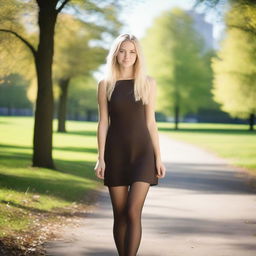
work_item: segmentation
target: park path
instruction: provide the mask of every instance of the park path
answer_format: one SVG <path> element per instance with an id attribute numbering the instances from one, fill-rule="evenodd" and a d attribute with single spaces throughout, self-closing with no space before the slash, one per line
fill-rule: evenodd
<path id="1" fill-rule="evenodd" d="M 207 255 L 218 256 L 256 256 L 256 192 L 249 187 L 246 174 L 238 169 L 231 166 L 224 160 L 193 145 L 171 139 L 164 134 L 160 134 L 160 142 L 162 158 L 167 168 L 167 174 L 165 178 L 159 180 L 159 185 L 150 188 L 143 210 L 142 217 L 143 234 L 138 256 L 203 256 Z M 93 209 L 80 221 L 80 225 L 76 228 L 67 226 L 63 229 L 61 238 L 55 241 L 49 241 L 45 246 L 48 255 L 55 256 L 117 256 L 112 233 L 112 210 L 107 188 L 105 187 L 101 190 L 99 199 Z"/>

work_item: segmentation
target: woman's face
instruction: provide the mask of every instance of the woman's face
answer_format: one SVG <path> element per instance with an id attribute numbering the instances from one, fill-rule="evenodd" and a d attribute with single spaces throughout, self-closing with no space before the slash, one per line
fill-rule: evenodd
<path id="1" fill-rule="evenodd" d="M 134 44 L 130 41 L 124 41 L 120 46 L 117 56 L 117 60 L 120 66 L 125 67 L 127 67 L 126 68 L 131 66 L 135 63 L 137 55 L 136 50 Z"/>

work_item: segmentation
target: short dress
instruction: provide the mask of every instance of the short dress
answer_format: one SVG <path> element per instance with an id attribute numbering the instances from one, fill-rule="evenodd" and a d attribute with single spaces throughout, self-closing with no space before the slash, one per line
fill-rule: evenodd
<path id="1" fill-rule="evenodd" d="M 130 79 L 126 80 L 117 80 L 110 100 L 108 103 L 108 112 L 110 124 L 107 133 L 104 154 L 105 167 L 104 184 L 106 186 L 126 186 L 130 185 L 134 182 L 139 181 L 147 182 L 152 186 L 158 184 L 156 161 L 154 153 L 153 146 L 149 131 L 146 124 L 145 107 L 142 103 L 142 100 L 138 101 L 135 101 L 134 92 L 134 79 Z"/>

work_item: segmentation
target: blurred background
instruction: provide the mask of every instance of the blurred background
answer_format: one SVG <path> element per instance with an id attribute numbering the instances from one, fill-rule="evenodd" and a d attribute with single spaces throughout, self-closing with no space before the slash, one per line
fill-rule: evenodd
<path id="1" fill-rule="evenodd" d="M 103 74 L 106 54 L 115 36 L 121 33 L 131 33 L 138 37 L 142 44 L 147 63 L 149 74 L 155 77 L 159 86 L 159 97 L 157 103 L 157 120 L 162 121 L 180 122 L 247 123 L 254 120 L 255 100 L 253 81 L 254 68 L 253 57 L 253 48 L 254 32 L 247 32 L 247 28 L 254 30 L 254 3 L 245 2 L 249 7 L 239 12 L 238 5 L 244 1 L 193 1 L 142 0 L 138 1 L 123 1 L 112 6 L 110 2 L 104 1 L 99 5 L 100 10 L 86 10 L 93 7 L 82 6 L 83 1 L 76 1 L 67 5 L 58 16 L 54 37 L 55 49 L 53 65 L 54 117 L 61 122 L 59 130 L 64 130 L 64 120 L 76 120 L 97 121 L 96 84 Z M 0 115 L 5 116 L 33 116 L 35 108 L 37 88 L 35 64 L 30 49 L 20 40 L 11 33 L 1 32 L 1 60 Z M 36 47 L 38 43 L 38 29 L 36 17 L 38 6 L 32 1 L 2 1 L 1 12 L 2 28 L 18 32 Z M 248 40 L 252 47 L 247 46 Z"/>

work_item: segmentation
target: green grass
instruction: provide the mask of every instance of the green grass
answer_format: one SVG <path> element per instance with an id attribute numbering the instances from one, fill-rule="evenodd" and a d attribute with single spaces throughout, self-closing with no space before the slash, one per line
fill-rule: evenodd
<path id="1" fill-rule="evenodd" d="M 160 132 L 166 133 L 171 137 L 175 139 L 182 140 L 194 144 L 198 145 L 203 148 L 218 155 L 227 159 L 233 164 L 240 167 L 244 168 L 252 174 L 256 174 L 256 131 L 248 131 L 248 125 L 240 124 L 228 124 L 194 123 L 179 123 L 179 130 L 173 130 L 174 125 L 169 123 L 159 123 L 158 126 Z"/>
<path id="2" fill-rule="evenodd" d="M 64 208 L 74 203 L 85 203 L 90 201 L 90 192 L 97 188 L 101 182 L 96 177 L 93 169 L 97 156 L 96 123 L 84 122 L 67 122 L 68 134 L 61 134 L 54 132 L 53 139 L 54 150 L 53 155 L 57 171 L 44 168 L 31 168 L 33 126 L 33 119 L 21 117 L 1 117 L 0 122 L 0 132 L 1 136 L 0 153 L 0 236 L 5 236 L 15 231 L 23 230 L 30 227 L 34 219 L 33 216 L 39 213 L 50 213 L 56 211 L 60 208 Z M 56 130 L 57 124 L 54 120 L 54 130 Z"/>
<path id="3" fill-rule="evenodd" d="M 7 236 L 16 232 L 24 231 L 32 226 L 39 213 L 47 216 L 51 213 L 57 213 L 62 212 L 73 203 L 78 203 L 85 204 L 90 201 L 90 192 L 95 190 L 103 182 L 96 178 L 93 169 L 97 156 L 97 142 L 96 133 L 97 123 L 93 122 L 78 122 L 68 121 L 67 126 L 68 134 L 63 134 L 54 132 L 53 138 L 53 143 L 54 147 L 53 154 L 56 170 L 41 168 L 31 168 L 31 162 L 32 152 L 33 118 L 15 117 L 0 117 L 0 132 L 1 136 L 0 147 L 0 236 Z M 181 123 L 178 131 L 173 130 L 173 124 L 167 123 L 158 123 L 159 131 L 165 133 L 174 138 L 198 145 L 232 161 L 235 165 L 247 168 L 252 172 L 256 173 L 256 132 L 250 132 L 247 125 L 213 124 L 199 124 Z M 54 130 L 55 132 L 58 123 L 54 120 Z"/>

